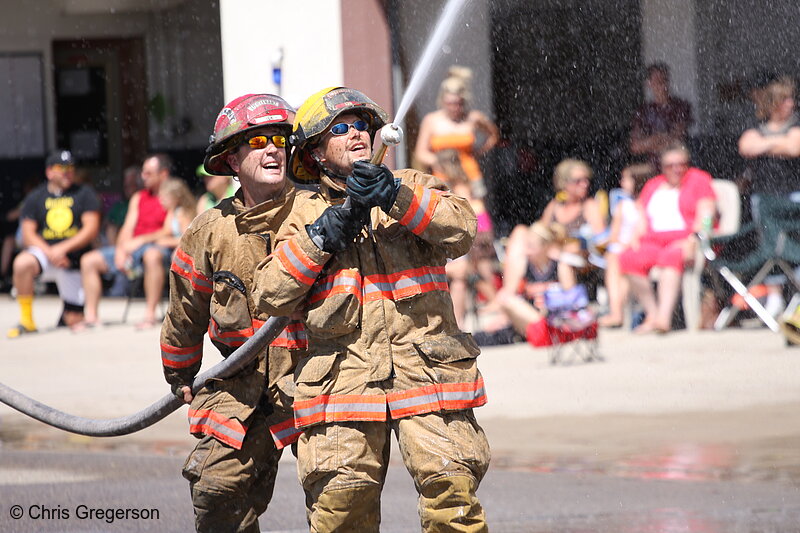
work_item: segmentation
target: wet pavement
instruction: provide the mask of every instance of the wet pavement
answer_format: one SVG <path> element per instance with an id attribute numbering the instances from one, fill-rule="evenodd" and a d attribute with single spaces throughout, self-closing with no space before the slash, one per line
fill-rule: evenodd
<path id="1" fill-rule="evenodd" d="M 766 331 L 731 330 L 717 334 L 680 332 L 663 337 L 634 337 L 623 332 L 604 333 L 599 343 L 606 362 L 562 367 L 547 365 L 547 352 L 520 345 L 485 350 L 480 361 L 489 394 L 489 404 L 475 412 L 490 441 L 494 458 L 479 493 L 493 532 L 573 533 L 652 532 L 724 533 L 731 532 L 800 532 L 800 350 L 784 348 L 781 338 Z M 195 440 L 186 431 L 185 407 L 152 427 L 126 437 L 89 438 L 54 430 L 0 405 L 0 532 L 70 533 L 148 531 L 167 533 L 192 530 L 189 490 L 179 471 Z M 166 393 L 157 352 L 158 331 L 134 332 L 130 326 L 113 324 L 84 336 L 58 331 L 13 342 L 0 339 L 0 381 L 70 413 L 96 418 L 128 415 Z M 262 532 L 306 531 L 301 490 L 296 483 L 294 458 L 285 453 L 273 502 L 261 521 Z M 395 450 L 384 493 L 382 532 L 418 531 L 414 486 Z M 78 504 L 106 508 L 159 508 L 160 519 L 106 521 L 76 517 Z M 71 511 L 71 517 L 11 519 L 12 505 L 41 508 Z M 38 313 L 56 315 L 58 303 L 37 300 Z M 120 302 L 104 302 L 106 316 L 118 316 Z M 12 316 L 12 303 L 0 300 L 0 316 Z"/>
<path id="2" fill-rule="evenodd" d="M 534 465 L 511 465 L 511 458 L 497 457 L 479 492 L 493 532 L 569 533 L 666 532 L 707 533 L 750 532 L 800 532 L 800 490 L 796 481 L 770 478 L 757 468 L 737 466 L 730 450 L 688 448 L 664 455 L 644 456 L 599 464 L 586 457 L 584 461 L 556 461 L 543 458 Z M 5 445 L 0 457 L 0 531 L 17 533 L 40 532 L 68 533 L 157 531 L 163 533 L 191 531 L 191 510 L 187 486 L 179 473 L 185 450 L 174 448 L 134 449 L 127 445 L 117 449 L 83 449 L 75 443 L 62 445 L 51 443 L 45 452 L 31 443 L 18 443 L 23 449 Z M 287 456 L 282 463 L 272 504 L 260 522 L 262 532 L 305 532 L 302 498 L 295 476 L 293 459 Z M 393 459 L 384 491 L 382 532 L 397 533 L 418 530 L 414 485 L 402 465 Z M 106 521 L 78 517 L 79 506 L 101 509 L 156 509 L 159 518 Z M 23 505 L 25 516 L 17 521 L 10 518 L 12 505 Z M 42 518 L 42 509 L 52 512 L 46 520 Z"/>

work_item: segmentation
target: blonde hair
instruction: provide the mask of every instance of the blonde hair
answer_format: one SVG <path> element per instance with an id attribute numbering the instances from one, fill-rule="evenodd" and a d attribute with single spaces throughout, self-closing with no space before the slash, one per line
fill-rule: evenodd
<path id="1" fill-rule="evenodd" d="M 779 106 L 782 102 L 788 98 L 794 98 L 796 86 L 794 81 L 786 75 L 773 81 L 766 86 L 753 92 L 753 98 L 756 108 L 756 117 L 760 120 L 764 121 L 769 120 L 770 116 Z"/>
<path id="2" fill-rule="evenodd" d="M 173 197 L 176 201 L 177 206 L 182 209 L 189 219 L 193 219 L 196 214 L 196 200 L 187 185 L 183 180 L 174 178 L 169 178 L 162 183 L 159 189 L 159 193 Z"/>
<path id="3" fill-rule="evenodd" d="M 589 175 L 589 179 L 591 180 L 593 176 L 593 172 L 590 166 L 585 161 L 576 159 L 564 159 L 555 167 L 553 177 L 553 182 L 556 192 L 563 191 L 571 178 L 573 171 L 577 168 L 583 168 Z"/>
<path id="4" fill-rule="evenodd" d="M 555 243 L 563 243 L 567 237 L 567 233 L 566 229 L 562 224 L 556 223 L 546 224 L 538 220 L 529 226 L 529 235 L 537 235 L 545 246 Z"/>
<path id="5" fill-rule="evenodd" d="M 467 67 L 457 65 L 453 65 L 449 69 L 445 78 L 442 82 L 437 100 L 437 105 L 442 108 L 444 94 L 453 94 L 458 96 L 463 99 L 465 110 L 469 108 L 472 100 L 472 95 L 471 90 L 472 70 Z"/>

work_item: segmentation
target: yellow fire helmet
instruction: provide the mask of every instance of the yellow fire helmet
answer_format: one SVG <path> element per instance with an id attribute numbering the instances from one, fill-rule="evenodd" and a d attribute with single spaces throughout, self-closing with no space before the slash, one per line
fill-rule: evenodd
<path id="1" fill-rule="evenodd" d="M 331 172 L 324 169 L 312 154 L 311 149 L 318 143 L 320 135 L 328 128 L 339 115 L 346 113 L 354 113 L 360 115 L 368 122 L 371 141 L 374 141 L 375 133 L 389 121 L 388 114 L 372 100 L 359 91 L 344 87 L 328 87 L 309 97 L 298 109 L 289 141 L 294 148 L 289 161 L 289 177 L 300 183 L 311 183 L 318 182 L 322 171 Z"/>

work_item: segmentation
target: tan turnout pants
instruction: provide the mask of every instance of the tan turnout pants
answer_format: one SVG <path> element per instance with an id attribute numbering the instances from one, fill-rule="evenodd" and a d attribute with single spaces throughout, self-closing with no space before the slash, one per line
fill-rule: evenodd
<path id="1" fill-rule="evenodd" d="M 447 532 L 487 532 L 485 515 L 475 492 L 488 467 L 490 454 L 485 434 L 475 420 L 472 409 L 458 412 L 432 413 L 383 422 L 349 422 L 326 424 L 307 428 L 298 442 L 298 473 L 308 499 L 310 529 L 314 533 L 353 532 L 365 533 L 378 532 L 380 523 L 380 497 L 386 473 L 390 450 L 390 432 L 394 431 L 406 467 L 413 478 L 419 495 L 418 506 L 423 531 L 432 533 Z"/>
<path id="2" fill-rule="evenodd" d="M 259 533 L 258 518 L 267 508 L 272 496 L 280 457 L 282 450 L 277 450 L 268 429 L 268 420 L 258 411 L 254 411 L 242 448 L 238 450 L 209 436 L 203 437 L 186 460 L 182 475 L 189 481 L 194 509 L 196 531 L 202 533 Z"/>

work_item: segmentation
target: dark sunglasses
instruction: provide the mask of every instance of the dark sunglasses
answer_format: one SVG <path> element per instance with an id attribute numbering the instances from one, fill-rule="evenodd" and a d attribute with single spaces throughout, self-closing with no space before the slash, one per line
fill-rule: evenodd
<path id="1" fill-rule="evenodd" d="M 254 149 L 262 149 L 266 147 L 270 141 L 278 148 L 284 148 L 286 145 L 286 137 L 282 135 L 258 135 L 248 139 L 247 142 L 250 147 Z"/>
<path id="2" fill-rule="evenodd" d="M 335 136 L 339 136 L 344 135 L 348 133 L 351 127 L 355 129 L 360 132 L 366 131 L 369 126 L 366 121 L 360 120 L 356 120 L 353 124 L 343 123 L 338 123 L 333 125 L 330 130 L 330 133 Z"/>

